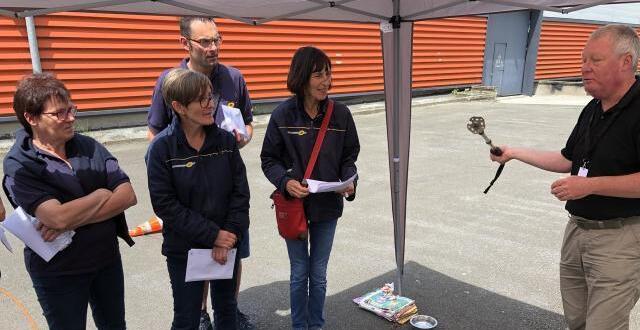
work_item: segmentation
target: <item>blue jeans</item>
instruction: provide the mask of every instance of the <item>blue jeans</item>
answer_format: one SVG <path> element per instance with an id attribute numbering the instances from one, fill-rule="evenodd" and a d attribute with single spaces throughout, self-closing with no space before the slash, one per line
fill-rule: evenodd
<path id="1" fill-rule="evenodd" d="M 53 330 L 62 329 L 67 330 L 86 329 L 87 313 L 87 305 L 91 305 L 92 315 L 97 329 L 125 329 L 124 279 L 121 259 L 118 257 L 116 261 L 104 268 L 94 272 L 75 275 L 47 276 L 43 277 L 31 276 L 34 288 L 49 328 Z"/>
<path id="2" fill-rule="evenodd" d="M 189 282 L 185 282 L 185 278 L 187 258 L 166 257 L 173 296 L 173 305 L 174 315 L 171 330 L 197 330 L 199 325 L 202 300 L 202 296 L 204 288 L 204 281 Z M 215 329 L 220 330 L 236 330 L 237 302 L 235 294 L 236 289 L 239 254 L 236 254 L 234 271 L 234 275 L 232 279 L 224 280 L 216 280 L 210 281 L 210 292 L 214 313 Z"/>
<path id="3" fill-rule="evenodd" d="M 291 272 L 290 279 L 290 293 L 292 324 L 293 329 L 320 329 L 324 324 L 323 312 L 326 293 L 327 282 L 326 277 L 328 264 L 338 219 L 316 223 L 312 221 L 309 225 L 309 239 L 304 241 L 285 239 L 290 261 Z"/>

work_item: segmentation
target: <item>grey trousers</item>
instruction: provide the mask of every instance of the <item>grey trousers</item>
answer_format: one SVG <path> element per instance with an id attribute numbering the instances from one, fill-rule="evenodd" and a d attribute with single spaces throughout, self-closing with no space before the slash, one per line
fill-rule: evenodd
<path id="1" fill-rule="evenodd" d="M 577 226 L 573 215 L 567 224 L 561 251 L 560 272 L 560 284 L 565 318 L 571 330 L 606 330 L 629 329 L 629 315 L 640 295 L 640 217 L 625 218 L 622 227 L 614 229 L 583 229 Z"/>

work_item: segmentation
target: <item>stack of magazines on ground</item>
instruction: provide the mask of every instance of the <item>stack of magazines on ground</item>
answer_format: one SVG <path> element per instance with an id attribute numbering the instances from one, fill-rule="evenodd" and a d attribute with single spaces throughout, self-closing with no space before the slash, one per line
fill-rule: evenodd
<path id="1" fill-rule="evenodd" d="M 362 308 L 370 311 L 392 322 L 396 322 L 400 324 L 406 323 L 412 316 L 416 314 L 418 310 L 413 299 L 393 294 L 394 287 L 392 282 L 391 284 L 386 284 L 381 288 L 375 291 L 366 294 L 360 297 L 355 298 L 352 300 Z"/>

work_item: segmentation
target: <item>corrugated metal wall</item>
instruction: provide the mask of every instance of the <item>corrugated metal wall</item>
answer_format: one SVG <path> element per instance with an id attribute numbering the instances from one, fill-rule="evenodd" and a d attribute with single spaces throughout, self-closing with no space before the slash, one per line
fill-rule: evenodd
<path id="1" fill-rule="evenodd" d="M 81 110 L 147 107 L 155 80 L 163 69 L 175 66 L 185 54 L 178 42 L 177 17 L 86 13 L 60 13 L 35 18 L 43 71 L 54 71 L 67 85 Z M 256 27 L 222 19 L 217 22 L 224 37 L 220 61 L 240 68 L 246 78 L 253 99 L 283 98 L 289 95 L 285 83 L 289 63 L 294 50 L 301 46 L 312 44 L 326 51 L 334 63 L 334 94 L 373 92 L 383 90 L 382 63 L 378 25 L 320 22 L 280 21 Z M 439 86 L 476 84 L 481 82 L 486 19 L 479 17 L 463 17 L 420 22 L 415 24 L 414 67 L 414 89 Z M 12 115 L 11 102 L 16 81 L 31 70 L 24 21 L 0 18 L 0 44 L 3 56 L 1 60 L 0 115 Z"/>
<path id="2" fill-rule="evenodd" d="M 176 17 L 85 13 L 62 13 L 35 18 L 43 70 L 55 72 L 71 89 L 74 99 L 82 110 L 147 107 L 156 77 L 163 69 L 175 66 L 185 53 L 177 42 L 178 30 Z M 299 46 L 312 44 L 325 50 L 334 62 L 334 94 L 373 92 L 383 90 L 382 65 L 378 26 L 373 24 L 285 21 L 275 22 L 256 27 L 222 19 L 217 22 L 224 37 L 221 61 L 237 67 L 245 74 L 253 99 L 281 98 L 287 96 L 285 81 L 291 55 Z M 486 26 L 486 17 L 461 17 L 417 22 L 414 27 L 414 88 L 476 84 L 481 82 Z M 543 22 L 535 79 L 543 79 L 580 76 L 581 51 L 590 33 L 600 25 L 548 20 Z M 24 20 L 0 19 L 0 115 L 10 115 L 12 98 L 17 80 L 31 71 L 28 45 Z"/>
<path id="3" fill-rule="evenodd" d="M 536 80 L 545 79 L 571 77 L 579 77 L 581 68 L 581 52 L 591 33 L 601 25 L 556 21 L 543 21 L 539 49 L 535 78 Z"/>
<path id="4" fill-rule="evenodd" d="M 157 16 L 74 13 L 41 16 L 35 19 L 43 71 L 53 71 L 70 88 L 74 100 L 82 110 L 123 108 L 143 106 L 149 103 L 150 95 L 159 72 L 165 68 L 174 66 L 177 58 L 182 56 L 183 52 L 177 45 L 176 18 Z"/>
<path id="5" fill-rule="evenodd" d="M 274 22 L 256 27 L 233 21 L 220 19 L 217 24 L 224 38 L 221 53 L 221 62 L 232 65 L 240 69 L 246 78 L 252 98 L 257 99 L 286 97 L 289 93 L 286 89 L 286 78 L 291 58 L 296 49 L 304 45 L 313 45 L 324 50 L 332 60 L 334 77 L 332 93 L 339 94 L 382 90 L 382 63 L 378 30 L 372 24 L 359 24 L 320 22 L 286 21 Z"/>
<path id="6" fill-rule="evenodd" d="M 0 18 L 0 115 L 14 112 L 10 108 L 13 98 L 16 82 L 24 75 L 32 71 L 27 35 L 24 20 L 14 20 L 7 18 Z"/>
<path id="7" fill-rule="evenodd" d="M 413 88 L 422 88 L 438 86 L 480 84 L 482 79 L 483 62 L 487 19 L 483 17 L 461 17 L 459 18 L 441 19 L 417 22 L 414 27 Z"/>

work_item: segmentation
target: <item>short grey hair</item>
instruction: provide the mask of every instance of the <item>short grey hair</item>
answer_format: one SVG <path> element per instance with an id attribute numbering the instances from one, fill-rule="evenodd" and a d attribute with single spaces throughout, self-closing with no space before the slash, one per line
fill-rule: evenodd
<path id="1" fill-rule="evenodd" d="M 592 33 L 590 39 L 595 39 L 607 36 L 610 36 L 616 53 L 620 55 L 628 53 L 632 56 L 632 65 L 633 63 L 632 71 L 635 72 L 638 64 L 638 60 L 640 53 L 640 40 L 635 30 L 630 26 L 622 24 L 610 24 L 601 27 Z"/>

